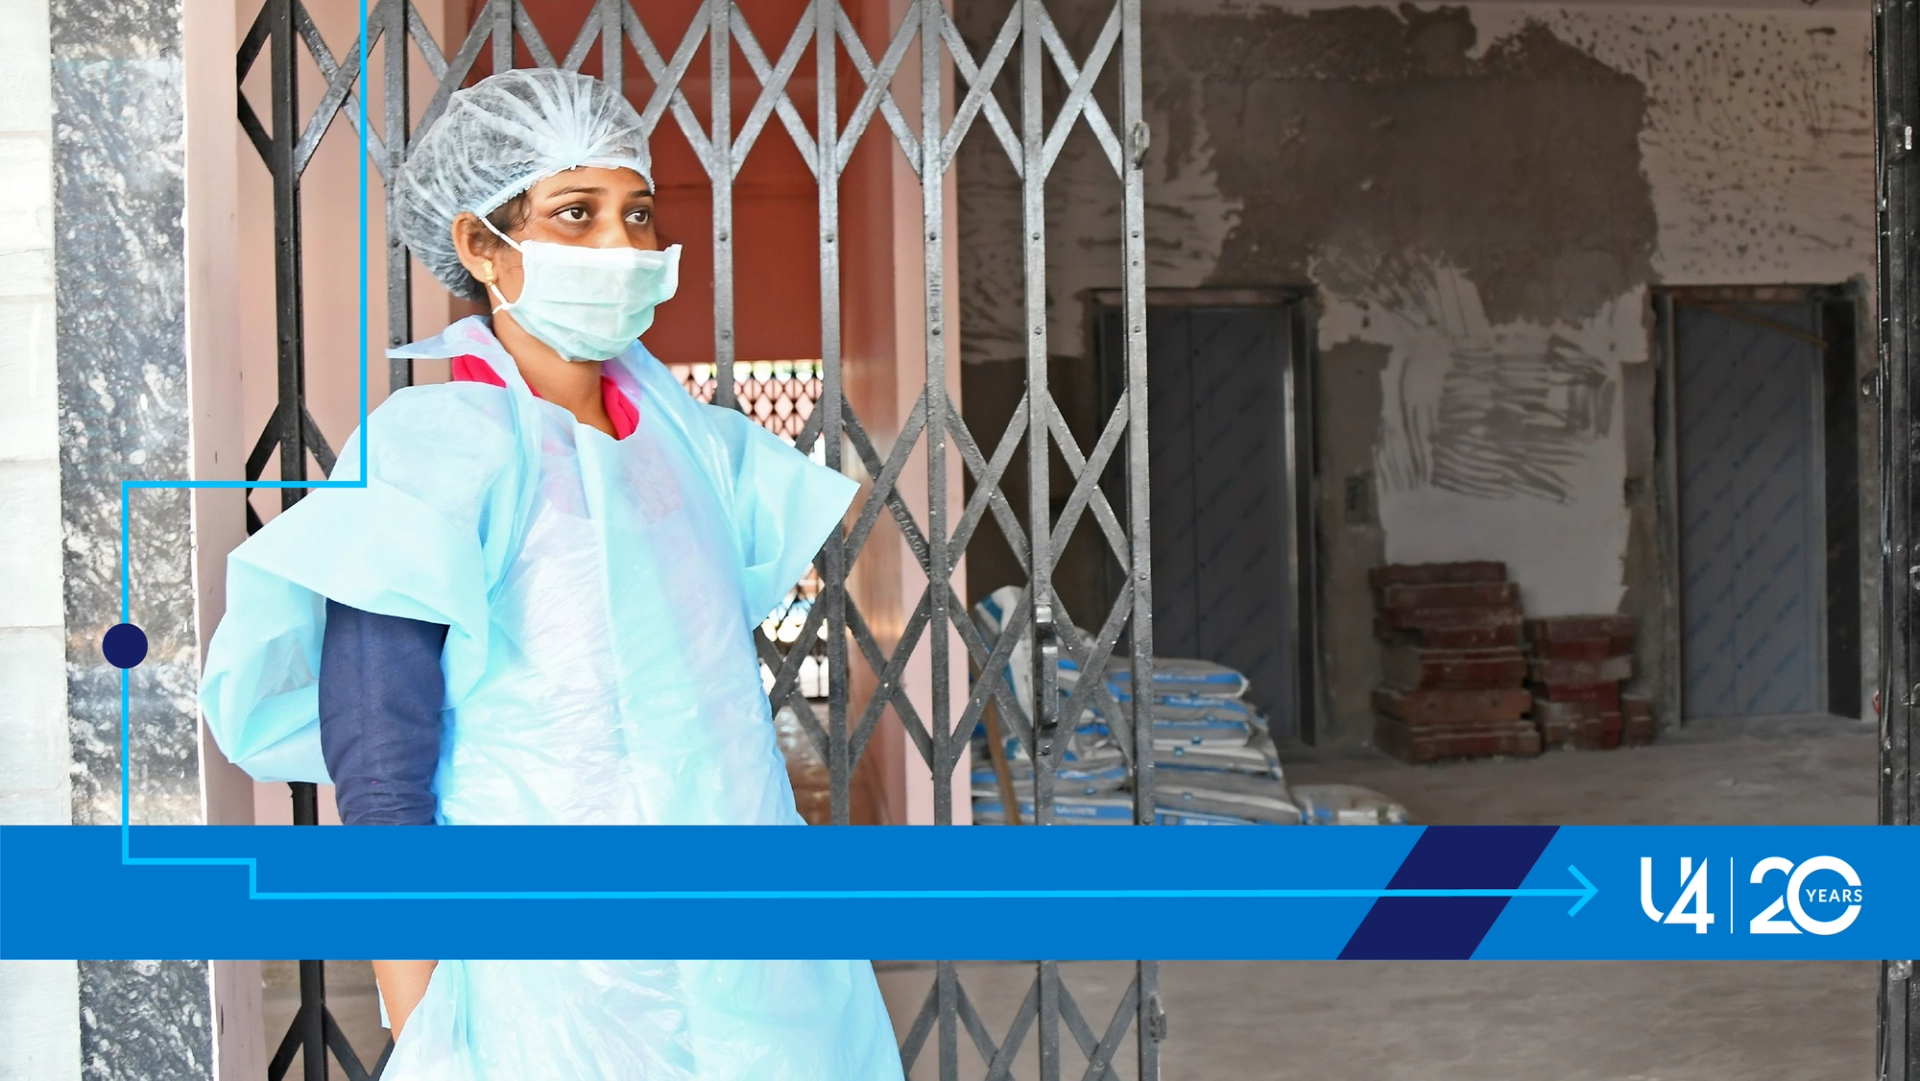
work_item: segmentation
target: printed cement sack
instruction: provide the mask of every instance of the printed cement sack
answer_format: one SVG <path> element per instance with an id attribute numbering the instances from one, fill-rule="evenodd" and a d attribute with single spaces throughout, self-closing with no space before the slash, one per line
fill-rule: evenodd
<path id="1" fill-rule="evenodd" d="M 1071 797 L 1057 794 L 1054 804 L 1054 817 L 1058 825 L 1082 825 L 1129 826 L 1133 824 L 1133 802 L 1131 796 L 1121 795 L 1102 797 Z M 990 799 L 975 798 L 973 805 L 975 825 L 1006 825 L 1005 807 L 996 794 Z M 1022 822 L 1030 824 L 1034 821 L 1034 809 L 1030 797 L 1018 801 Z"/>
<path id="2" fill-rule="evenodd" d="M 1189 720 L 1176 720 L 1155 716 L 1153 729 L 1155 742 L 1183 743 L 1198 746 L 1206 745 L 1245 746 L 1252 736 L 1254 729 L 1245 721 L 1217 719 Z M 1097 714 L 1087 714 L 1096 719 L 1082 724 L 1077 730 L 1107 736 L 1112 734 L 1105 722 L 1099 719 Z"/>
<path id="3" fill-rule="evenodd" d="M 1154 792 L 1155 810 L 1179 813 L 1198 813 L 1244 818 L 1258 823 L 1280 825 L 1300 825 L 1303 818 L 1301 810 L 1290 797 L 1286 783 L 1277 778 L 1218 771 L 1192 771 L 1175 768 L 1156 769 Z"/>
<path id="4" fill-rule="evenodd" d="M 1152 678 L 1154 691 L 1160 695 L 1205 696 L 1224 699 L 1238 699 L 1250 685 L 1242 673 L 1223 665 L 1200 659 L 1155 657 Z M 1110 659 L 1104 671 L 1107 683 L 1116 696 L 1131 693 L 1132 668 L 1130 659 L 1117 656 Z M 1082 674 L 1078 667 L 1063 662 L 1059 678 L 1063 687 L 1076 686 Z"/>
<path id="5" fill-rule="evenodd" d="M 1122 790 L 1129 778 L 1129 772 L 1123 764 L 1101 769 L 1085 769 L 1069 767 L 1058 770 L 1055 775 L 1055 798 L 1062 796 L 1079 797 L 1105 795 Z M 990 763 L 981 767 L 976 759 L 976 767 L 971 776 L 972 794 L 977 799 L 1000 800 L 998 781 Z M 1017 798 L 1024 793 L 1030 795 L 1033 778 L 1032 762 L 1023 760 L 1019 762 L 1009 762 L 1009 773 Z"/>
<path id="6" fill-rule="evenodd" d="M 1407 809 L 1386 795 L 1360 786 L 1342 784 L 1294 785 L 1292 793 L 1307 825 L 1403 825 L 1407 823 Z"/>

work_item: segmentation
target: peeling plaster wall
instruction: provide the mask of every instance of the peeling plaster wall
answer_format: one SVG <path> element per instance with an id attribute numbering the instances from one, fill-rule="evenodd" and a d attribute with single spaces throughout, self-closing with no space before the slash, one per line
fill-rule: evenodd
<path id="1" fill-rule="evenodd" d="M 1497 557 L 1510 563 L 1531 614 L 1630 611 L 1646 620 L 1663 610 L 1653 492 L 1650 286 L 1857 282 L 1867 306 L 1873 261 L 1869 18 L 1866 10 L 1723 10 L 1483 3 L 1463 7 L 1287 6 L 1219 0 L 1166 0 L 1147 7 L 1144 82 L 1154 142 L 1147 166 L 1150 287 L 1314 285 L 1319 309 L 1318 504 L 1324 662 L 1333 730 L 1363 733 L 1379 665 L 1364 571 L 1375 562 Z M 961 164 L 963 356 L 973 362 L 1006 361 L 1022 351 L 1019 183 L 991 138 L 973 137 Z M 1087 355 L 1088 289 L 1118 285 L 1117 209 L 1110 166 L 1082 125 L 1048 181 L 1050 344 L 1055 355 Z M 1053 0 L 1060 31 L 1082 56 L 1107 12 L 1101 2 Z M 959 4 L 962 32 L 981 54 L 1004 14 L 1004 2 Z M 1863 531 L 1878 520 L 1871 415 L 1862 417 Z M 1864 678 L 1877 667 L 1875 567 L 1863 588 Z"/>

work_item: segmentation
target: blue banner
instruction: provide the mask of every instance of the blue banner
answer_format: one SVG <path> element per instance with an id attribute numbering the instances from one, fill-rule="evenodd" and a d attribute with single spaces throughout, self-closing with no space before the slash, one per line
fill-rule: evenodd
<path id="1" fill-rule="evenodd" d="M 610 957 L 1130 958 L 1887 959 L 1920 956 L 1920 831 L 1891 827 L 1487 827 L 1162 829 L 514 827 L 324 829 L 287 827 L 0 827 L 0 958 L 484 956 L 498 958 Z M 1226 926 L 1246 933 L 1194 934 Z"/>

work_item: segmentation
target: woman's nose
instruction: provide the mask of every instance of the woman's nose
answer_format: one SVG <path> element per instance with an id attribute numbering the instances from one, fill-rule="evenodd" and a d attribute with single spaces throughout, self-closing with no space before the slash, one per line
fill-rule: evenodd
<path id="1" fill-rule="evenodd" d="M 618 218 L 609 223 L 603 223 L 596 229 L 592 239 L 593 247 L 630 247 L 640 250 L 660 250 L 660 245 L 652 230 L 648 228 L 643 236 L 636 238 L 626 224 L 624 218 Z"/>
<path id="2" fill-rule="evenodd" d="M 623 216 L 602 216 L 597 222 L 592 237 L 592 244 L 596 247 L 634 247 L 633 242 Z"/>

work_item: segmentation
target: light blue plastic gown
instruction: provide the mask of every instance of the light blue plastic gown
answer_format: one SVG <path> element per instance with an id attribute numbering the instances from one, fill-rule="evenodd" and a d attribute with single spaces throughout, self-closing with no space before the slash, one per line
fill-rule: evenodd
<path id="1" fill-rule="evenodd" d="M 750 631 L 796 581 L 852 498 L 855 482 L 815 465 L 736 411 L 700 404 L 638 343 L 604 368 L 640 410 L 639 429 L 617 441 L 534 397 L 482 319 L 470 319 L 393 355 L 437 358 L 471 354 L 487 360 L 509 385 L 453 383 L 397 391 L 342 448 L 335 479 L 357 477 L 360 440 L 368 441 L 368 487 L 316 490 L 234 551 L 229 559 L 228 610 L 210 645 L 201 706 L 221 750 L 259 780 L 327 781 L 318 735 L 316 678 L 327 598 L 364 610 L 446 624 L 447 733 L 434 785 L 442 824 L 800 824 L 761 682 Z M 863 962 L 441 962 L 388 1067 L 388 1081 L 503 1081 L 539 1077 L 816 1081 L 900 1078 L 899 1057 L 870 966 Z"/>

